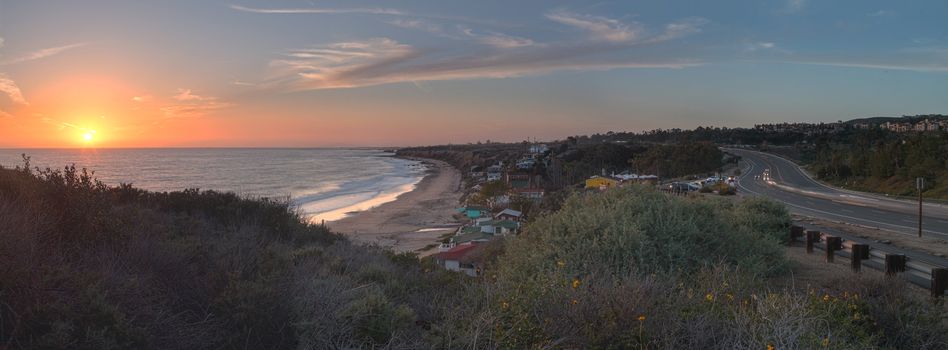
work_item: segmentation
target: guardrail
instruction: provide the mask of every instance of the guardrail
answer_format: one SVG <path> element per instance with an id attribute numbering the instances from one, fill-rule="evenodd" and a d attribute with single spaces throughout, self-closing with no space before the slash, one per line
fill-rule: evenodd
<path id="1" fill-rule="evenodd" d="M 933 298 L 939 298 L 943 296 L 948 288 L 948 268 L 921 261 L 914 260 L 904 254 L 889 252 L 867 244 L 844 240 L 842 237 L 826 234 L 818 230 L 806 230 L 803 226 L 793 225 L 789 229 L 788 245 L 792 245 L 799 238 L 803 238 L 805 245 L 806 252 L 811 255 L 816 248 L 825 251 L 825 261 L 832 263 L 839 256 L 850 260 L 850 264 L 854 273 L 859 273 L 864 265 L 882 271 L 888 276 L 893 277 L 899 276 L 930 291 Z"/>

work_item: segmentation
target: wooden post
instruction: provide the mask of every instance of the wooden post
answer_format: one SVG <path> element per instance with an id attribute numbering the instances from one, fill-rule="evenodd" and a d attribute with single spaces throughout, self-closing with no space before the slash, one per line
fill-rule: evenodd
<path id="1" fill-rule="evenodd" d="M 851 250 L 852 250 L 851 261 L 851 266 L 854 272 L 859 272 L 861 269 L 861 261 L 869 258 L 869 246 L 865 244 L 853 244 Z"/>
<path id="2" fill-rule="evenodd" d="M 802 237 L 804 234 L 804 227 L 795 225 L 790 226 L 789 244 L 791 244 L 796 241 L 797 237 Z"/>
<path id="3" fill-rule="evenodd" d="M 842 242 L 841 237 L 833 236 L 827 236 L 825 242 L 826 240 L 826 262 L 830 263 L 834 262 L 835 251 L 840 250 L 842 246 Z"/>
<path id="4" fill-rule="evenodd" d="M 948 287 L 948 268 L 933 268 L 931 271 L 931 293 L 933 298 L 939 298 L 943 296 L 945 292 Z"/>
<path id="5" fill-rule="evenodd" d="M 809 230 L 805 231 L 806 235 L 806 253 L 809 254 L 813 252 L 813 245 L 820 240 L 820 231 Z"/>
<path id="6" fill-rule="evenodd" d="M 890 254 L 886 253 L 885 256 L 885 271 L 886 275 L 892 276 L 899 272 L 904 272 L 906 265 L 906 256 L 903 254 Z"/>

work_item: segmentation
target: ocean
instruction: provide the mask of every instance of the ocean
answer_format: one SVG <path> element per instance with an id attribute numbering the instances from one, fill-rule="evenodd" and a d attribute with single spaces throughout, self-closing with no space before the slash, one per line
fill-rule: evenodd
<path id="1" fill-rule="evenodd" d="M 71 164 L 94 171 L 96 178 L 109 185 L 130 183 L 139 188 L 155 191 L 178 191 L 190 188 L 209 190 L 232 191 L 245 196 L 280 198 L 288 198 L 306 217 L 314 222 L 339 220 L 355 212 L 366 210 L 393 200 L 399 195 L 412 190 L 425 175 L 426 167 L 420 162 L 392 157 L 393 153 L 372 149 L 266 149 L 0 149 L 0 166 L 11 167 L 23 164 L 21 154 L 30 155 L 32 167 L 61 169 Z"/>

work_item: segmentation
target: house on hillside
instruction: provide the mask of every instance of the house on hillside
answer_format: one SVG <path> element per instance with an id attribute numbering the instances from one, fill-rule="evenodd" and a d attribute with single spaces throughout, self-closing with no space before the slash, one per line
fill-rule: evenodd
<path id="1" fill-rule="evenodd" d="M 541 188 L 535 188 L 531 187 L 529 188 L 518 188 L 512 189 L 512 192 L 524 198 L 530 199 L 534 201 L 538 201 L 542 199 L 544 195 L 545 191 Z"/>
<path id="2" fill-rule="evenodd" d="M 464 214 L 468 218 L 473 220 L 479 218 L 487 216 L 488 217 L 490 216 L 490 212 L 488 208 L 479 206 L 466 206 L 468 207 L 457 208 L 458 212 Z"/>
<path id="3" fill-rule="evenodd" d="M 503 220 L 519 222 L 522 221 L 522 216 L 523 216 L 522 212 L 515 210 L 507 208 L 498 213 L 494 215 L 494 220 Z"/>
<path id="4" fill-rule="evenodd" d="M 486 177 L 486 181 L 490 182 L 491 181 L 497 181 L 502 179 L 503 167 L 500 165 L 493 165 L 487 168 Z"/>
<path id="5" fill-rule="evenodd" d="M 536 154 L 542 154 L 548 151 L 549 147 L 545 144 L 534 144 L 530 146 L 529 153 Z"/>
<path id="6" fill-rule="evenodd" d="M 470 276 L 475 277 L 479 275 L 481 270 L 480 265 L 472 254 L 477 247 L 477 244 L 470 243 L 456 246 L 447 251 L 439 253 L 433 256 L 437 264 L 450 271 L 462 272 Z"/>
<path id="7" fill-rule="evenodd" d="M 487 242 L 495 238 L 495 235 L 490 233 L 481 232 L 479 227 L 465 227 L 460 234 L 452 238 L 451 242 L 454 246 L 473 243 L 482 243 Z"/>
<path id="8" fill-rule="evenodd" d="M 585 189 L 595 189 L 604 190 L 610 188 L 619 187 L 620 181 L 616 179 L 608 177 L 597 176 L 593 176 L 585 180 Z"/>
<path id="9" fill-rule="evenodd" d="M 503 235 L 515 233 L 520 227 L 519 223 L 515 221 L 501 220 L 488 220 L 477 223 L 480 228 L 480 232 L 495 235 Z"/>
<path id="10" fill-rule="evenodd" d="M 526 174 L 507 174 L 507 181 L 508 185 L 512 188 L 525 188 L 530 187 L 530 175 Z"/>
<path id="11" fill-rule="evenodd" d="M 520 169 L 524 170 L 533 168 L 535 166 L 536 162 L 537 161 L 532 158 L 524 158 L 517 161 L 516 166 L 519 170 Z"/>

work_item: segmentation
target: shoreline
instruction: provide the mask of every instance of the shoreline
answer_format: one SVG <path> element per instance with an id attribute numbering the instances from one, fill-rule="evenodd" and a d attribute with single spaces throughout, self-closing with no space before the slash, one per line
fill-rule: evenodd
<path id="1" fill-rule="evenodd" d="M 437 252 L 436 246 L 445 234 L 453 234 L 461 224 L 454 218 L 461 194 L 461 175 L 458 169 L 442 161 L 432 159 L 412 157 L 403 158 L 422 162 L 430 167 L 423 179 L 417 183 L 413 190 L 401 194 L 394 200 L 364 211 L 357 212 L 339 220 L 326 222 L 327 226 L 334 232 L 344 235 L 354 242 L 389 248 L 397 252 L 415 252 L 422 256 Z"/>

